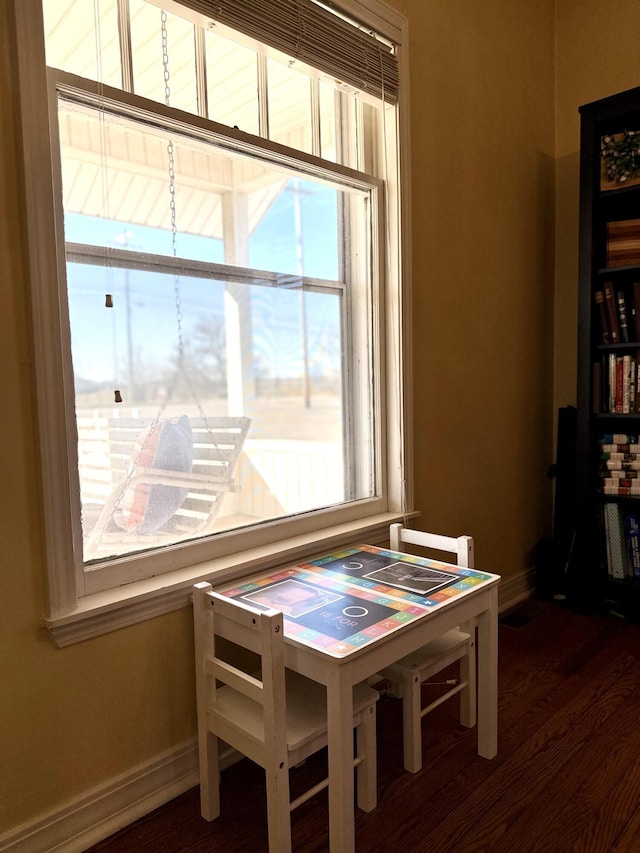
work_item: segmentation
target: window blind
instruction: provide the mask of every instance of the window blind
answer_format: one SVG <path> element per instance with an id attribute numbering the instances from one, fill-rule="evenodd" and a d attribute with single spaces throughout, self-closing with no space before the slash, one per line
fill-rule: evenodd
<path id="1" fill-rule="evenodd" d="M 398 63 L 393 47 L 358 25 L 309 0 L 193 0 L 177 0 L 178 4 L 214 22 L 218 22 L 272 47 L 333 77 L 356 88 L 392 103 L 397 102 L 399 83 Z"/>

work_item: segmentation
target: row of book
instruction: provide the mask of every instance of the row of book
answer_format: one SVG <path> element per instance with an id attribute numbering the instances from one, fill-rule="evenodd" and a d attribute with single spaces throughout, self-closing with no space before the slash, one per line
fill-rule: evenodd
<path id="1" fill-rule="evenodd" d="M 593 364 L 592 399 L 592 409 L 594 413 L 625 414 L 640 413 L 640 349 L 633 353 L 610 353 L 604 354 Z"/>
<path id="2" fill-rule="evenodd" d="M 602 493 L 606 496 L 640 498 L 640 436 L 625 434 L 602 434 L 599 439 L 599 449 L 600 457 L 599 474 Z"/>
<path id="3" fill-rule="evenodd" d="M 640 342 L 640 281 L 635 281 L 629 284 L 620 284 L 614 287 L 613 281 L 605 281 L 594 293 L 594 298 L 599 316 L 601 339 L 602 344 L 626 343 L 636 341 Z"/>
<path id="4" fill-rule="evenodd" d="M 640 513 L 632 508 L 624 507 L 617 503 L 606 502 L 603 507 L 603 522 L 605 537 L 607 570 L 610 577 L 617 580 L 623 580 L 628 577 L 640 578 Z"/>

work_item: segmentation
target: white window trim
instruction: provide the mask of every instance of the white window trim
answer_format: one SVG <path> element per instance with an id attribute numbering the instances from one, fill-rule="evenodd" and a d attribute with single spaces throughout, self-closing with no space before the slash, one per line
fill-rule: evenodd
<path id="1" fill-rule="evenodd" d="M 232 577 L 307 558 L 347 544 L 382 541 L 386 537 L 389 523 L 413 513 L 412 481 L 410 293 L 410 194 L 409 190 L 408 61 L 406 50 L 400 51 L 400 100 L 398 106 L 398 154 L 404 169 L 386 177 L 391 220 L 399 224 L 388 236 L 393 240 L 400 238 L 400 281 L 387 288 L 384 305 L 387 353 L 386 410 L 400 412 L 401 428 L 386 428 L 388 511 L 320 529 L 317 518 L 295 536 L 143 580 L 80 598 L 77 594 L 80 582 L 74 566 L 82 562 L 74 559 L 83 543 L 73 540 L 72 513 L 80 513 L 78 490 L 73 488 L 68 460 L 75 458 L 75 436 L 67 433 L 63 398 L 72 399 L 73 376 L 70 365 L 65 358 L 57 306 L 48 294 L 57 292 L 58 265 L 65 264 L 56 247 L 64 244 L 61 234 L 56 235 L 51 221 L 55 189 L 52 183 L 50 138 L 42 132 L 42 119 L 49 111 L 43 31 L 34 22 L 41 21 L 41 0 L 11 0 L 16 30 L 23 150 L 28 267 L 33 295 L 33 331 L 42 478 L 42 510 L 49 595 L 47 612 L 43 620 L 58 645 L 63 646 L 188 605 L 193 582 L 215 576 L 221 582 Z M 343 0 L 332 4 L 376 29 L 400 46 L 408 43 L 408 21 L 379 0 Z M 53 340 L 54 348 L 41 346 L 39 342 Z M 391 255 L 397 255 L 397 245 L 388 245 Z M 398 374 L 404 377 L 402 388 L 397 381 Z M 62 381 L 66 394 L 58 393 Z"/>

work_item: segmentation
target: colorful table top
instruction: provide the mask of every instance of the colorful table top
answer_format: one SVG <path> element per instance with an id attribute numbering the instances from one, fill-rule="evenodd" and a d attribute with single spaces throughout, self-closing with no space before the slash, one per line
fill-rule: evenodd
<path id="1" fill-rule="evenodd" d="M 410 622 L 482 586 L 499 580 L 499 576 L 434 560 L 366 545 L 340 551 L 313 561 L 251 578 L 239 585 L 216 590 L 227 596 L 240 599 L 260 609 L 274 609 L 283 612 L 285 634 L 296 641 L 337 657 L 344 657 L 384 635 L 394 632 Z"/>

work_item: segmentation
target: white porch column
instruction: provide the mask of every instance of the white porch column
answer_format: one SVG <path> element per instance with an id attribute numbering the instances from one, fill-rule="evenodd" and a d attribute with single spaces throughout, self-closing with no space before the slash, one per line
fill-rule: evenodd
<path id="1" fill-rule="evenodd" d="M 252 324 L 249 285 L 227 283 L 225 294 L 225 313 L 228 410 L 229 414 L 238 416 L 248 414 L 247 407 L 255 397 L 255 380 L 252 362 Z M 222 195 L 222 209 L 224 249 L 225 263 L 243 267 L 249 267 L 248 238 L 249 240 L 248 198 L 246 193 L 229 191 Z"/>

